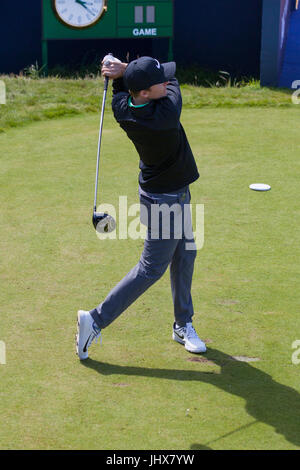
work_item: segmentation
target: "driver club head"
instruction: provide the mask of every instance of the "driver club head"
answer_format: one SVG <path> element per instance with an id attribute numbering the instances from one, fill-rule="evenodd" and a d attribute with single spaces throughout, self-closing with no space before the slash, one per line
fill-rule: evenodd
<path id="1" fill-rule="evenodd" d="M 96 230 L 97 231 L 101 233 L 107 233 L 112 232 L 114 229 L 115 231 L 116 223 L 113 217 L 106 213 L 96 212 L 94 210 L 93 215 L 93 224 Z"/>

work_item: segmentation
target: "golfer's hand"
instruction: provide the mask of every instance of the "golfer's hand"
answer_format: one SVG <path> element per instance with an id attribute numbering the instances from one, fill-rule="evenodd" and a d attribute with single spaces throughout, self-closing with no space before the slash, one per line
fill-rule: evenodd
<path id="1" fill-rule="evenodd" d="M 104 65 L 102 61 L 102 66 L 101 70 L 102 76 L 105 76 L 110 78 L 111 79 L 115 79 L 119 78 L 123 76 L 125 71 L 128 64 L 126 63 L 112 62 L 108 65 Z"/>

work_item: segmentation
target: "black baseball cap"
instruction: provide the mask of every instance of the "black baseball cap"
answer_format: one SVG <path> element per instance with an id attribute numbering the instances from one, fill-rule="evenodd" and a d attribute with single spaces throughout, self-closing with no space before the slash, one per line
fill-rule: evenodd
<path id="1" fill-rule="evenodd" d="M 129 90 L 136 91 L 147 89 L 154 85 L 166 82 L 175 76 L 176 66 L 175 62 L 160 63 L 158 60 L 147 56 L 143 56 L 129 63 L 123 76 L 125 84 Z"/>

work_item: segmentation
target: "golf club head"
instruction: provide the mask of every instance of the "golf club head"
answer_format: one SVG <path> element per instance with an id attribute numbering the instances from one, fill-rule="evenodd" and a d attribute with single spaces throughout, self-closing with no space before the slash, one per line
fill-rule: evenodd
<path id="1" fill-rule="evenodd" d="M 116 227 L 116 223 L 113 217 L 106 213 L 96 212 L 94 210 L 93 215 L 93 224 L 97 232 L 104 233 L 108 233 L 113 231 Z"/>

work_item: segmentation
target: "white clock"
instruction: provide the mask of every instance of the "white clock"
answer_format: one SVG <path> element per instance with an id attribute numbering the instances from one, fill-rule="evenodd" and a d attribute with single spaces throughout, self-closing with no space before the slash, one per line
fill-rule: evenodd
<path id="1" fill-rule="evenodd" d="M 86 28 L 91 26 L 98 22 L 103 15 L 107 9 L 107 0 L 52 0 L 53 9 L 57 18 L 64 24 L 70 27 L 78 29 Z"/>

